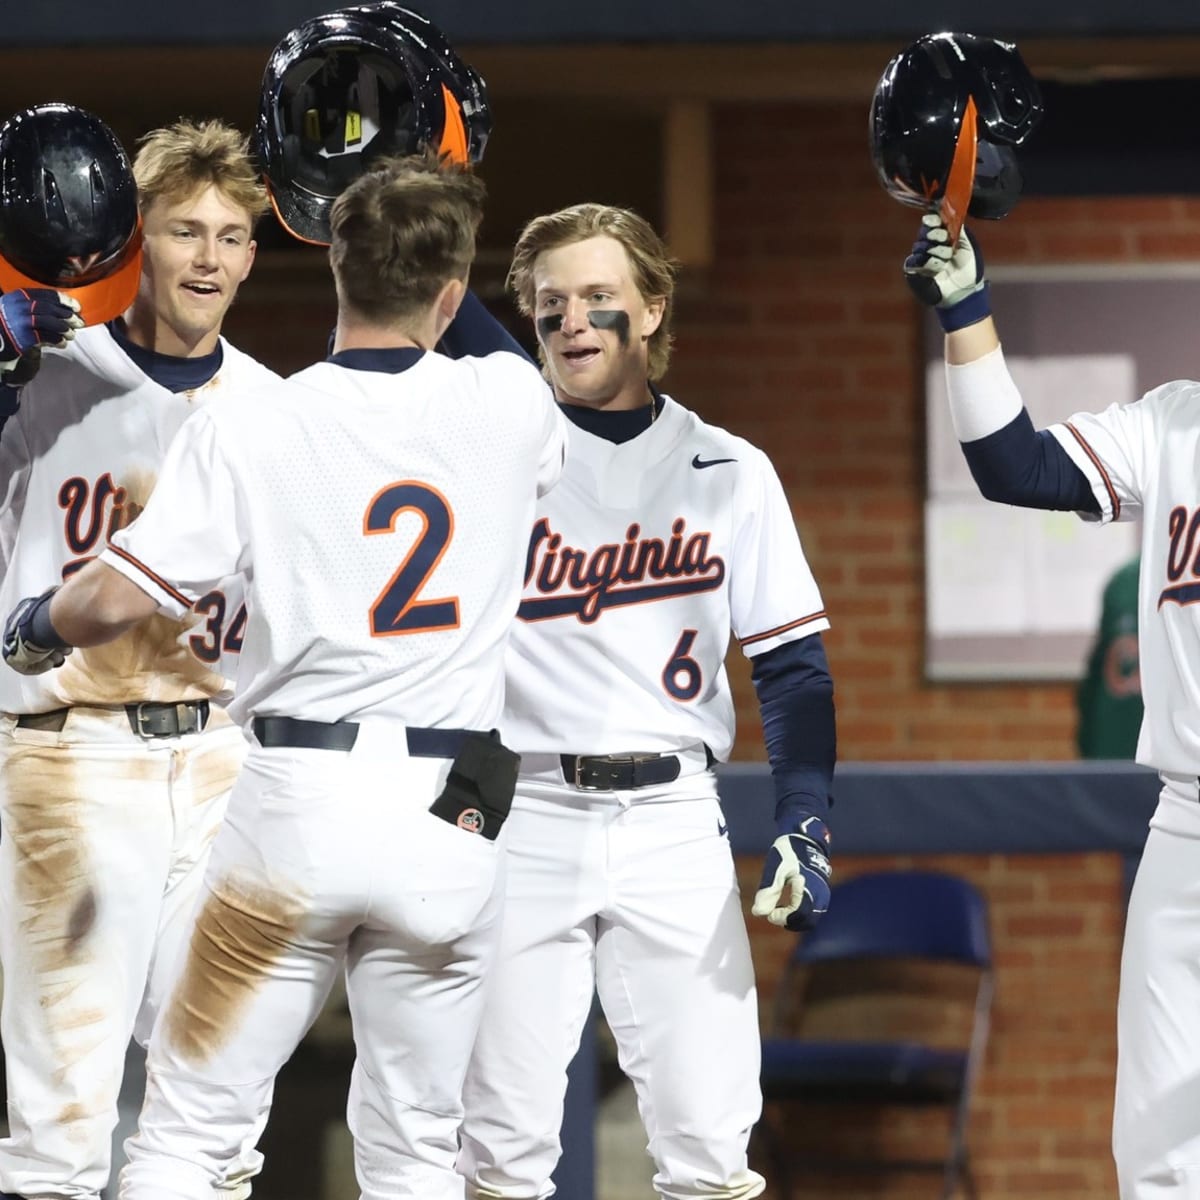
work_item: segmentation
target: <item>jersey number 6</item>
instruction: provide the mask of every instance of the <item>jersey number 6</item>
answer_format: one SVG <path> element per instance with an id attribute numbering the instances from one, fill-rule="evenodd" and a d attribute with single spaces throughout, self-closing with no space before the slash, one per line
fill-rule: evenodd
<path id="1" fill-rule="evenodd" d="M 368 504 L 364 517 L 363 531 L 365 535 L 394 533 L 397 518 L 404 512 L 415 512 L 422 518 L 423 526 L 407 555 L 369 609 L 372 636 L 382 637 L 456 628 L 460 625 L 458 597 L 418 600 L 417 595 L 434 571 L 449 546 L 454 530 L 453 514 L 444 496 L 430 485 L 408 480 L 389 484 L 378 492 Z"/>

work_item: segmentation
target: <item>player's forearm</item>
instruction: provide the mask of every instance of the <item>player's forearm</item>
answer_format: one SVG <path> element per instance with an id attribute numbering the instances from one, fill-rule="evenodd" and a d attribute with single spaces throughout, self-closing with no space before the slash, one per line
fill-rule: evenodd
<path id="1" fill-rule="evenodd" d="M 516 340 L 487 309 L 473 291 L 468 290 L 453 321 L 447 329 L 437 347 L 440 352 L 451 358 L 480 357 L 500 351 L 506 351 L 533 361 Z"/>
<path id="2" fill-rule="evenodd" d="M 153 613 L 157 607 L 156 601 L 119 572 L 102 562 L 94 560 L 70 578 L 54 596 L 48 608 L 47 616 L 60 642 L 69 646 L 86 647 L 111 641 Z"/>
<path id="3" fill-rule="evenodd" d="M 988 316 L 974 324 L 950 332 L 945 335 L 945 359 L 948 364 L 957 365 L 969 363 L 981 358 L 999 348 L 1000 343 L 993 319 Z"/>
<path id="4" fill-rule="evenodd" d="M 997 343 L 983 356 L 961 365 L 947 363 L 946 376 L 952 422 L 971 473 L 985 499 L 1002 503 L 1049 510 L 1099 512 L 1099 507 L 1087 478 L 1051 433 L 1035 429 Z"/>
<path id="5" fill-rule="evenodd" d="M 752 677 L 761 708 L 764 736 L 776 794 L 776 826 L 794 831 L 805 816 L 816 815 L 827 820 L 836 754 L 836 719 L 832 682 L 820 634 L 814 634 L 754 657 Z"/>

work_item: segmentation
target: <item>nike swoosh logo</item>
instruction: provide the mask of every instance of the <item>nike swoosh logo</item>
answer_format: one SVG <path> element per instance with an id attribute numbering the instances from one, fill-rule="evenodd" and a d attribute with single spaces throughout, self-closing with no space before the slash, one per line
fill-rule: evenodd
<path id="1" fill-rule="evenodd" d="M 691 465 L 696 469 L 702 469 L 717 465 L 736 462 L 737 460 L 733 458 L 722 458 L 707 460 L 702 460 L 698 454 L 692 458 Z"/>

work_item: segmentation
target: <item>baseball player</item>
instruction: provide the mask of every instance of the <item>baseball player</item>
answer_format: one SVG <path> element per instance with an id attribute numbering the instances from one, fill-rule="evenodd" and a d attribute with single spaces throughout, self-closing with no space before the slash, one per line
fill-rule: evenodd
<path id="1" fill-rule="evenodd" d="M 1200 943 L 1200 906 L 1196 899 L 1196 847 L 1200 832 L 1200 675 L 1200 565 L 1194 542 L 1200 519 L 1200 419 L 1200 384 L 1187 380 L 1165 383 L 1131 404 L 1114 405 L 1100 413 L 1082 412 L 1045 430 L 1036 431 L 1005 363 L 990 307 L 979 245 L 966 229 L 952 242 L 939 215 L 927 214 L 904 270 L 918 297 L 933 306 L 947 332 L 945 349 L 952 418 L 965 456 L 984 497 L 1011 505 L 1078 512 L 1083 519 L 1098 522 L 1142 520 L 1138 634 L 1144 710 L 1136 760 L 1157 770 L 1163 785 L 1131 895 L 1124 940 L 1118 1006 L 1118 1057 L 1113 1143 L 1121 1200 L 1188 1200 L 1200 1194 L 1200 1117 L 1188 1098 L 1200 1071 L 1200 1024 L 1194 1011 L 1200 996 L 1195 964 Z"/>
<path id="2" fill-rule="evenodd" d="M 5 981 L 0 1019 L 7 1077 L 9 1136 L 0 1141 L 0 1192 L 27 1197 L 96 1197 L 108 1182 L 118 1092 L 131 1033 L 144 1042 L 189 928 L 208 850 L 245 749 L 241 732 L 213 701 L 227 689 L 225 664 L 244 628 L 234 584 L 216 581 L 189 610 L 159 616 L 108 645 L 76 654 L 61 671 L 32 678 L 0 671 L 0 957 Z M 64 105 L 43 105 L 17 115 L 0 132 L 5 207 L 0 234 L 0 366 L 14 366 L 0 381 L 30 377 L 0 432 L 0 603 L 7 612 L 21 597 L 73 576 L 137 516 L 149 498 L 168 446 L 188 415 L 219 393 L 265 386 L 277 377 L 219 337 L 222 321 L 254 259 L 253 229 L 266 201 L 241 135 L 224 124 L 183 122 L 148 134 L 132 167 L 112 132 L 92 115 Z M 71 322 L 74 309 L 89 323 L 58 349 L 53 320 Z M 69 293 L 70 307 L 36 284 L 49 280 Z"/>
<path id="3" fill-rule="evenodd" d="M 552 1195 L 567 1070 L 596 988 L 627 1075 L 634 1081 L 661 1197 L 754 1197 L 765 1181 L 747 1167 L 746 1142 L 761 1109 L 756 992 L 734 867 L 712 767 L 732 749 L 735 718 L 724 663 L 731 632 L 752 662 L 777 792 L 778 837 L 769 855 L 753 911 L 792 931 L 809 927 L 826 908 L 829 894 L 826 819 L 836 749 L 832 686 L 820 635 L 829 624 L 781 485 L 766 455 L 739 437 L 709 425 L 656 389 L 669 359 L 674 264 L 652 227 L 628 210 L 585 203 L 531 221 L 516 245 L 509 281 L 521 310 L 533 317 L 545 370 L 573 430 L 563 483 L 539 503 L 525 561 L 525 585 L 509 650 L 504 737 L 523 757 L 508 837 L 506 906 L 501 945 L 467 1082 L 460 1166 L 472 1197 L 530 1199 Z"/>
<path id="4" fill-rule="evenodd" d="M 538 373 L 495 324 L 494 351 L 456 361 L 432 352 L 463 297 L 484 195 L 481 179 L 432 157 L 386 161 L 347 188 L 332 207 L 330 256 L 340 305 L 333 356 L 254 397 L 219 398 L 195 415 L 172 445 L 147 509 L 99 558 L 56 591 L 20 603 L 7 624 L 4 656 L 20 670 L 45 670 L 75 647 L 105 641 L 158 610 L 177 619 L 224 577 L 242 571 L 249 581 L 246 636 L 231 713 L 255 738 L 213 850 L 193 937 L 177 984 L 150 1040 L 146 1102 L 120 1183 L 123 1200 L 203 1199 L 228 1173 L 268 1104 L 275 1076 L 314 1019 L 343 963 L 358 1055 L 351 1083 L 349 1114 L 362 1196 L 458 1200 L 464 1187 L 454 1167 L 462 1081 L 483 1003 L 482 974 L 493 952 L 500 895 L 496 836 L 511 804 L 517 760 L 491 733 L 502 711 L 505 644 L 520 594 L 524 552 L 537 498 L 563 469 L 566 425 Z"/>

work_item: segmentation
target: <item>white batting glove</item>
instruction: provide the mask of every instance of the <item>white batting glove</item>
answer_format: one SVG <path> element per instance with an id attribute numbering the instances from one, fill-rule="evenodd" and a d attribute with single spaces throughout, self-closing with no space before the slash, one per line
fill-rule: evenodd
<path id="1" fill-rule="evenodd" d="M 941 323 L 947 331 L 962 328 L 985 318 L 990 312 L 982 253 L 977 241 L 964 224 L 955 243 L 951 245 L 947 228 L 939 213 L 927 213 L 922 218 L 920 232 L 904 265 L 905 278 L 911 291 L 922 303 L 934 307 Z"/>
<path id="2" fill-rule="evenodd" d="M 798 831 L 778 836 L 766 856 L 761 882 L 752 905 L 752 915 L 765 917 L 773 924 L 797 932 L 811 928 L 829 905 L 831 866 L 828 856 L 829 833 L 820 817 L 811 816 L 801 821 Z"/>
<path id="3" fill-rule="evenodd" d="M 72 650 L 69 646 L 44 647 L 30 640 L 30 627 L 35 612 L 49 602 L 58 587 L 54 587 L 37 597 L 28 597 L 21 600 L 10 614 L 5 623 L 2 647 L 3 658 L 11 668 L 24 675 L 38 675 L 63 665 L 66 657 Z"/>

